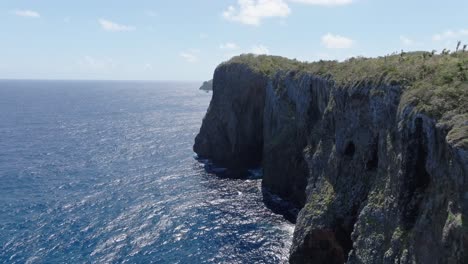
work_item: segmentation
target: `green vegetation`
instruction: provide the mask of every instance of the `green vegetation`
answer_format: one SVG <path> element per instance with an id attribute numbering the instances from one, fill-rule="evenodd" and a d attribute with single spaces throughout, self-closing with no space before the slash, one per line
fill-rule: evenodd
<path id="1" fill-rule="evenodd" d="M 452 125 L 453 127 L 450 131 L 447 136 L 448 141 L 452 143 L 456 146 L 458 146 L 462 147 L 466 149 L 468 148 L 468 113 L 457 115 L 456 115 L 449 120 L 449 125 Z"/>
<path id="2" fill-rule="evenodd" d="M 329 208 L 336 199 L 336 195 L 332 185 L 326 180 L 325 180 L 322 187 L 320 192 L 313 192 L 305 206 L 307 214 L 312 217 L 319 217 L 323 215 Z"/>
<path id="3" fill-rule="evenodd" d="M 457 213 L 455 214 L 450 211 L 449 210 L 447 218 L 447 222 L 460 228 L 461 230 L 462 231 L 467 232 L 466 222 L 465 224 L 464 222 L 461 213 Z"/>
<path id="4" fill-rule="evenodd" d="M 397 226 L 396 229 L 395 229 L 393 234 L 392 237 L 393 240 L 401 239 L 402 238 L 404 234 L 403 229 L 399 226 Z"/>
<path id="5" fill-rule="evenodd" d="M 278 72 L 280 70 L 298 70 L 304 68 L 310 64 L 293 59 L 289 59 L 284 57 L 276 56 L 262 55 L 245 54 L 238 56 L 234 57 L 230 60 L 222 64 L 247 64 L 253 69 L 264 74 L 271 76 Z"/>
<path id="6" fill-rule="evenodd" d="M 464 116 L 465 124 L 468 111 L 468 53 L 465 45 L 460 50 L 461 42 L 457 46 L 457 52 L 450 53 L 447 49 L 438 55 L 435 51 L 429 52 L 420 51 L 407 53 L 403 52 L 375 58 L 367 58 L 361 57 L 351 58 L 343 62 L 331 61 L 321 61 L 309 63 L 277 56 L 258 55 L 246 54 L 235 57 L 222 64 L 245 64 L 252 68 L 253 70 L 272 77 L 280 71 L 286 72 L 294 76 L 301 76 L 301 74 L 312 74 L 332 80 L 339 86 L 344 88 L 365 85 L 400 85 L 404 90 L 402 97 L 402 106 L 412 105 L 415 110 L 437 119 L 448 117 Z M 464 145 L 468 146 L 468 132 L 465 125 L 454 136 Z M 373 97 L 380 94 L 372 94 Z"/>
<path id="7" fill-rule="evenodd" d="M 403 230 L 405 229 L 400 226 L 397 226 L 394 230 L 391 238 L 393 242 L 398 241 L 404 245 L 408 245 L 408 241 L 413 234 L 411 232 L 405 231 Z"/>
<path id="8" fill-rule="evenodd" d="M 417 52 L 394 54 L 376 58 L 367 58 L 361 57 L 349 59 L 343 62 L 331 61 L 323 61 L 308 63 L 276 56 L 244 54 L 233 58 L 223 64 L 246 64 L 256 71 L 271 76 L 281 70 L 296 73 L 311 73 L 322 77 L 331 78 L 339 86 L 347 87 L 365 84 L 379 85 L 383 84 L 402 85 L 408 92 L 404 98 L 408 102 L 414 104 L 420 110 L 435 117 L 441 117 L 441 114 L 455 109 L 460 114 L 468 112 L 468 52 L 446 53 L 438 55 L 434 52 Z"/>

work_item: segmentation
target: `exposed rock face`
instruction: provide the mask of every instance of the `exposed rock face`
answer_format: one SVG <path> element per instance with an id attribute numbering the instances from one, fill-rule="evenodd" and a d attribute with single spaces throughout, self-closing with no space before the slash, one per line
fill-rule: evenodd
<path id="1" fill-rule="evenodd" d="M 308 136 L 317 124 L 325 110 L 329 94 L 329 82 L 309 75 L 296 76 L 295 72 L 279 72 L 266 88 L 266 98 L 263 121 L 264 125 L 263 133 L 264 137 L 263 158 L 263 164 L 264 174 L 263 185 L 273 192 L 290 201 L 302 209 L 305 202 L 305 188 L 307 184 L 308 167 L 304 158 L 303 151 L 307 144 Z"/>
<path id="2" fill-rule="evenodd" d="M 402 99 L 406 91 L 401 86 L 384 82 L 378 85 L 362 82 L 339 87 L 330 79 L 304 72 L 282 71 L 268 76 L 240 64 L 223 64 L 215 72 L 213 98 L 194 147 L 197 153 L 231 168 L 244 168 L 262 163 L 264 171 L 263 185 L 273 192 L 303 208 L 298 216 L 290 258 L 292 263 L 468 263 L 468 149 L 465 143 L 468 130 L 468 114 L 444 114 L 442 118 L 437 119 L 424 114 Z"/>
<path id="3" fill-rule="evenodd" d="M 262 157 L 263 135 L 263 115 L 265 92 L 265 88 L 267 84 L 267 77 L 257 73 L 245 65 L 239 64 L 229 64 L 217 68 L 214 75 L 213 86 L 213 96 L 209 107 L 200 131 L 195 140 L 194 150 L 199 156 L 213 159 L 214 162 L 232 169 L 243 169 L 260 165 Z"/>
<path id="4" fill-rule="evenodd" d="M 307 204 L 300 212 L 291 251 L 290 263 L 341 263 L 345 260 L 349 263 L 466 263 L 468 250 L 466 221 L 467 193 L 467 169 L 468 159 L 466 151 L 455 147 L 446 140 L 447 131 L 440 129 L 434 120 L 426 116 L 412 111 L 412 107 L 400 105 L 401 89 L 393 86 L 371 87 L 364 85 L 345 89 L 333 88 L 328 106 L 318 127 L 318 143 L 308 145 L 306 158 L 309 168 L 309 183 L 307 189 Z"/>

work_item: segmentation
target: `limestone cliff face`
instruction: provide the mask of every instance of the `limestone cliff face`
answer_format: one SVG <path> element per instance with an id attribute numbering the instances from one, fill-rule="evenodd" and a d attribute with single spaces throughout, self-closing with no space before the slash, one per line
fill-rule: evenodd
<path id="1" fill-rule="evenodd" d="M 301 208 L 305 202 L 305 189 L 307 183 L 308 167 L 303 152 L 308 142 L 308 136 L 314 129 L 324 112 L 329 95 L 329 82 L 309 75 L 297 75 L 293 72 L 279 72 L 269 83 L 266 88 L 266 95 L 263 124 L 263 167 L 264 173 L 263 186 Z"/>
<path id="2" fill-rule="evenodd" d="M 468 113 L 447 113 L 436 119 L 425 114 L 403 99 L 406 92 L 399 84 L 388 82 L 372 83 L 363 81 L 338 86 L 331 77 L 323 78 L 311 73 L 292 71 L 278 71 L 274 74 L 263 74 L 248 66 L 234 63 L 221 65 L 215 72 L 213 97 L 199 134 L 196 139 L 194 149 L 200 155 L 231 168 L 242 168 L 262 164 L 264 171 L 263 186 L 302 208 L 298 216 L 290 258 L 290 263 L 468 263 L 468 147 L 463 143 L 468 132 Z"/>
<path id="3" fill-rule="evenodd" d="M 306 206 L 301 210 L 295 232 L 291 258 L 291 263 L 390 263 L 467 263 L 467 220 L 467 170 L 468 158 L 465 150 L 455 147 L 446 140 L 447 130 L 432 119 L 415 111 L 409 106 L 400 104 L 402 90 L 395 86 L 372 87 L 364 84 L 342 89 L 333 87 L 327 109 L 316 132 L 312 137 L 306 151 L 306 158 L 309 169 L 309 180 Z"/>
<path id="4" fill-rule="evenodd" d="M 230 64 L 218 67 L 215 72 L 213 82 L 213 96 L 206 115 L 203 121 L 200 131 L 195 140 L 194 150 L 199 156 L 210 158 L 220 165 L 233 169 L 243 169 L 259 165 L 262 157 L 263 132 L 263 114 L 265 93 L 265 89 L 267 82 L 267 78 L 260 74 L 256 73 L 250 68 L 245 65 L 239 64 Z"/>

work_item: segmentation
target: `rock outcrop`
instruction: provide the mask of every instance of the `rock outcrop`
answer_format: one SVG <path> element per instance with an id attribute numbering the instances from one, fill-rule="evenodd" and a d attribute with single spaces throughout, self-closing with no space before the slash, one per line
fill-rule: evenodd
<path id="1" fill-rule="evenodd" d="M 203 82 L 202 86 L 198 89 L 202 90 L 207 91 L 212 91 L 213 85 L 213 80 L 211 80 Z"/>
<path id="2" fill-rule="evenodd" d="M 195 153 L 231 169 L 242 169 L 262 165 L 264 171 L 263 187 L 302 208 L 298 216 L 290 258 L 290 263 L 468 263 L 468 58 L 466 54 L 437 55 L 429 58 L 422 52 L 406 56 L 392 56 L 380 59 L 306 64 L 275 57 L 244 55 L 221 65 L 216 69 L 214 77 L 213 98 L 194 146 Z M 428 67 L 433 67 L 417 77 L 411 77 Z M 399 65 L 403 70 L 394 72 L 394 65 Z M 404 69 L 410 67 L 418 67 L 416 71 Z"/>
<path id="3" fill-rule="evenodd" d="M 248 65 L 238 64 L 228 64 L 219 66 L 215 71 L 213 84 L 213 96 L 209 107 L 201 128 L 201 133 L 198 134 L 195 140 L 194 151 L 201 157 L 211 158 L 216 163 L 231 169 L 244 169 L 260 165 L 262 155 L 263 137 L 262 133 L 263 129 L 263 113 L 265 98 L 265 87 L 267 83 L 267 77 L 255 72 Z"/>

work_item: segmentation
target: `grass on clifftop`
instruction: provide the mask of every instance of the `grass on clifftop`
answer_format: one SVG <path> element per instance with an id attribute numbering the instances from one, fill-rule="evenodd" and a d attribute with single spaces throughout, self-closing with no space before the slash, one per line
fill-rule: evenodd
<path id="1" fill-rule="evenodd" d="M 343 62 L 331 61 L 321 61 L 309 63 L 277 56 L 245 54 L 233 58 L 222 64 L 245 64 L 252 68 L 253 70 L 269 76 L 274 76 L 278 71 L 295 72 L 295 76 L 300 76 L 300 73 L 308 73 L 333 80 L 336 85 L 343 87 L 351 87 L 364 84 L 373 85 L 401 85 L 404 89 L 402 100 L 402 105 L 413 105 L 418 112 L 424 113 L 438 120 L 443 119 L 446 124 L 455 127 L 449 135 L 449 140 L 453 140 L 456 144 L 468 148 L 468 52 L 462 51 L 451 53 L 445 51 L 441 54 L 420 51 L 416 52 L 395 54 L 374 58 L 367 58 L 361 57 L 351 58 Z"/>
<path id="2" fill-rule="evenodd" d="M 417 109 L 434 117 L 441 118 L 444 113 L 461 114 L 468 113 L 468 52 L 436 54 L 428 52 L 416 52 L 396 54 L 374 58 L 367 58 L 361 57 L 349 59 L 343 62 L 331 61 L 323 61 L 308 63 L 277 56 L 257 55 L 247 54 L 234 57 L 223 64 L 246 64 L 256 71 L 273 77 L 279 70 L 309 73 L 334 80 L 337 85 L 347 87 L 358 85 L 364 83 L 375 85 L 389 84 L 403 86 L 406 92 L 403 97 L 403 101 L 415 105 Z"/>

